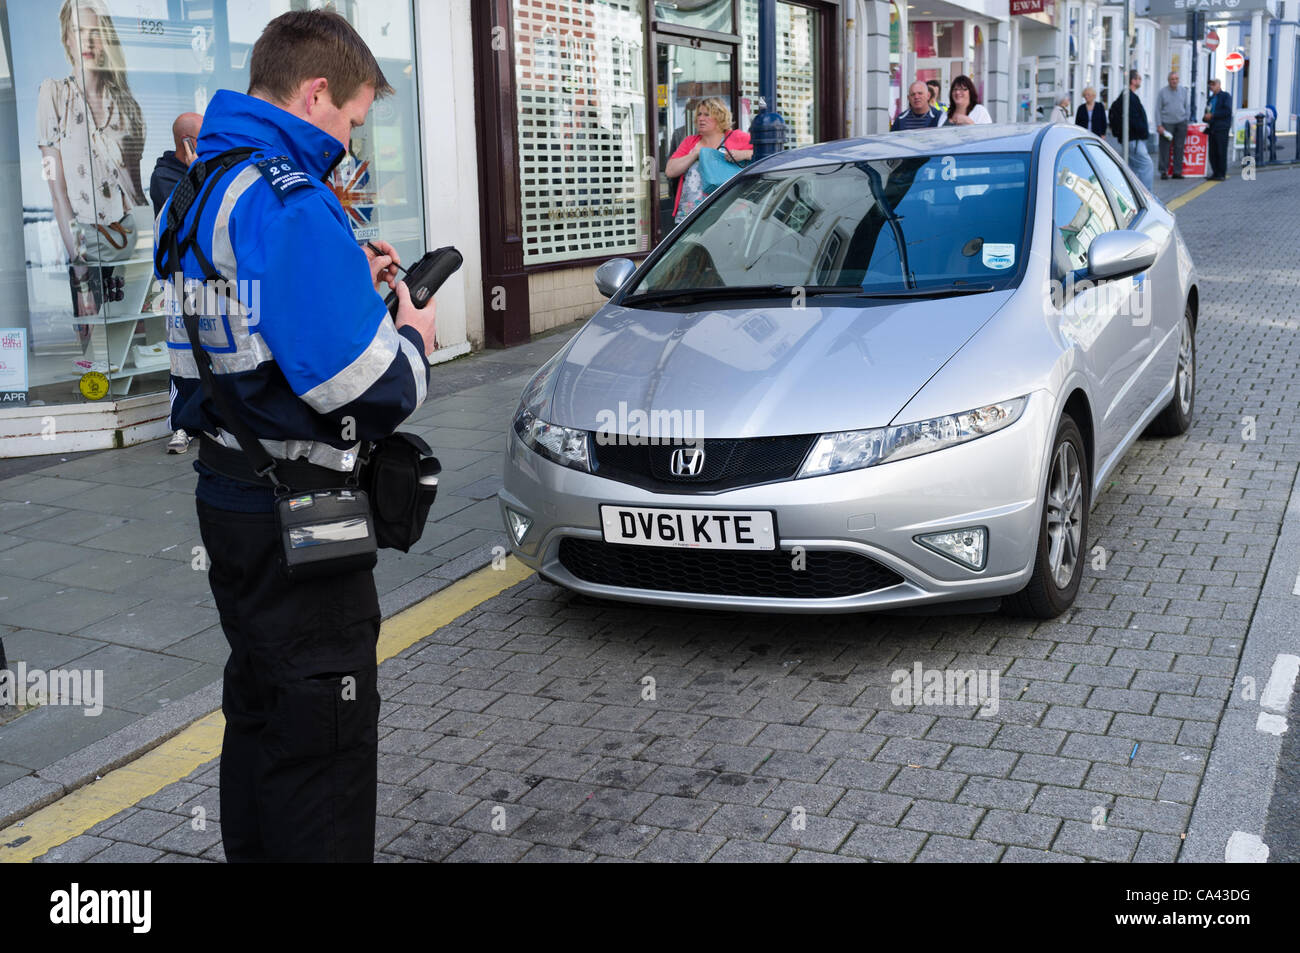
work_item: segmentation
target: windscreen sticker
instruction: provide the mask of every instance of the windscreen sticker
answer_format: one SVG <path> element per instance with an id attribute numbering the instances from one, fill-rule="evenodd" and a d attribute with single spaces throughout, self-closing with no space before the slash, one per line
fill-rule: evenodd
<path id="1" fill-rule="evenodd" d="M 982 261 L 985 266 L 992 269 L 1005 269 L 1013 267 L 1015 263 L 1015 245 L 1008 243 L 985 243 L 982 247 Z"/>

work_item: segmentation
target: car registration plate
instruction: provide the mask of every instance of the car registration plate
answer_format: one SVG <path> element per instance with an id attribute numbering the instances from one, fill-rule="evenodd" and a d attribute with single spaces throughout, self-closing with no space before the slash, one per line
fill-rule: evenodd
<path id="1" fill-rule="evenodd" d="M 602 505 L 600 511 L 604 540 L 609 543 L 680 548 L 746 550 L 773 550 L 777 548 L 773 515 L 770 511 L 754 510 L 706 510 L 633 507 Z"/>

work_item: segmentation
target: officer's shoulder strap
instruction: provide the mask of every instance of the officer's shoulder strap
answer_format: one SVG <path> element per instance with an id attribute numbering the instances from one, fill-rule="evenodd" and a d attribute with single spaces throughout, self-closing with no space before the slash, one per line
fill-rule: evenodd
<path id="1" fill-rule="evenodd" d="M 207 280 L 214 280 L 220 277 L 196 240 L 198 226 L 207 202 L 214 192 L 217 185 L 232 169 L 245 161 L 257 151 L 250 147 L 241 147 L 228 150 L 206 160 L 197 160 L 192 163 L 173 191 L 168 201 L 166 221 L 155 252 L 155 266 L 160 276 L 182 271 L 182 259 L 186 250 L 193 250 Z M 198 206 L 191 228 L 183 238 L 176 237 L 197 200 Z"/>

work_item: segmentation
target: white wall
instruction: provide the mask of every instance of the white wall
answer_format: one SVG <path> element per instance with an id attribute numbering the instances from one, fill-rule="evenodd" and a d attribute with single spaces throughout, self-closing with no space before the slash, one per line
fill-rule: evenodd
<path id="1" fill-rule="evenodd" d="M 482 269 L 479 217 L 478 153 L 475 126 L 473 54 L 471 20 L 471 0 L 418 0 L 416 7 L 416 44 L 419 74 L 421 138 L 423 155 L 427 249 L 454 244 L 464 257 L 463 267 L 437 293 L 439 354 L 446 358 L 466 350 L 483 346 Z"/>

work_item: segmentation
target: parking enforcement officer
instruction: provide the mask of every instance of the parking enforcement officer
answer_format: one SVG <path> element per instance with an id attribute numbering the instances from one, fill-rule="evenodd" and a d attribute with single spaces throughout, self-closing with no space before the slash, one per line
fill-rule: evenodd
<path id="1" fill-rule="evenodd" d="M 214 391 L 276 460 L 277 477 L 297 491 L 340 485 L 354 467 L 360 443 L 389 435 L 424 401 L 435 325 L 433 302 L 417 311 L 395 273 L 396 253 L 384 242 L 375 255 L 357 244 L 341 206 L 323 180 L 347 152 L 351 130 L 363 123 L 373 99 L 393 92 L 373 55 L 343 16 L 313 9 L 287 13 L 271 21 L 252 50 L 249 94 L 220 90 L 206 109 L 195 169 L 211 194 L 197 193 L 177 234 L 193 235 L 194 246 L 181 254 L 186 279 L 224 277 L 238 300 L 197 295 L 202 349 L 211 356 Z M 174 424 L 200 437 L 196 504 L 212 589 L 231 652 L 224 674 L 223 710 L 227 721 L 220 770 L 221 827 L 227 860 L 372 860 L 375 828 L 377 744 L 376 646 L 380 614 L 372 572 L 349 572 L 314 581 L 288 581 L 281 571 L 271 484 L 257 473 L 203 387 L 183 321 L 173 314 L 169 324 Z M 378 292 L 395 286 L 400 303 L 395 323 Z M 161 212 L 160 231 L 172 202 L 184 209 L 184 179 Z"/>

